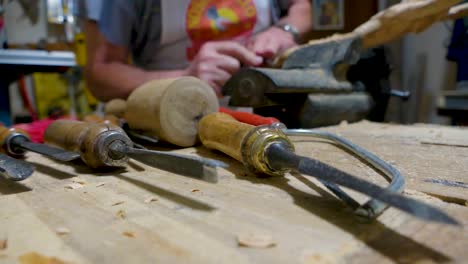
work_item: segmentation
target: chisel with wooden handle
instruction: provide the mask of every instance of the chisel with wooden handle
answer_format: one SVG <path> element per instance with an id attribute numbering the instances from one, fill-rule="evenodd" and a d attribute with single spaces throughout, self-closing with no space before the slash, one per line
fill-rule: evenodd
<path id="1" fill-rule="evenodd" d="M 47 129 L 44 135 L 44 140 L 49 144 L 65 149 L 81 153 L 81 158 L 89 167 L 94 168 L 109 166 L 116 167 L 124 166 L 130 158 L 137 160 L 150 166 L 187 176 L 211 182 L 217 182 L 217 176 L 216 167 L 226 167 L 224 163 L 215 160 L 180 154 L 134 148 L 133 142 L 131 140 L 120 127 L 107 123 L 88 123 L 80 121 L 64 120 L 58 120 L 51 124 Z"/>
<path id="2" fill-rule="evenodd" d="M 144 131 L 136 131 L 132 129 L 128 125 L 125 120 L 111 113 L 110 114 L 106 114 L 102 117 L 97 115 L 88 115 L 83 118 L 83 122 L 98 123 L 109 123 L 113 125 L 121 127 L 130 138 L 134 141 L 138 141 L 143 144 L 154 145 L 160 142 L 156 137 L 151 135 L 147 135 Z M 123 100 L 119 99 L 115 99 L 110 102 L 111 103 L 115 101 L 119 102 Z"/>
<path id="3" fill-rule="evenodd" d="M 27 151 L 31 151 L 48 157 L 56 160 L 63 161 L 70 161 L 78 158 L 81 156 L 77 153 L 53 147 L 43 144 L 33 143 L 26 132 L 19 129 L 13 128 L 7 128 L 3 126 L 0 126 L 0 143 L 3 150 L 6 154 L 14 156 L 21 156 Z"/>
<path id="4" fill-rule="evenodd" d="M 215 113 L 203 117 L 199 124 L 199 136 L 204 146 L 221 151 L 244 164 L 253 171 L 274 176 L 281 176 L 290 171 L 295 171 L 318 178 L 318 179 L 355 190 L 422 219 L 449 224 L 458 225 L 458 222 L 437 208 L 388 190 L 314 159 L 300 156 L 295 154 L 293 144 L 278 126 L 263 126 L 257 127 L 239 122 L 230 116 L 222 113 Z"/>

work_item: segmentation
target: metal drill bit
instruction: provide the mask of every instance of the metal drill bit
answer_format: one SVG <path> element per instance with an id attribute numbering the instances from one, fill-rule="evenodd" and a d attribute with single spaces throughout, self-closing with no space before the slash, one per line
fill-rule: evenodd
<path id="1" fill-rule="evenodd" d="M 75 152 L 68 151 L 58 148 L 50 146 L 44 144 L 40 144 L 31 142 L 28 138 L 20 134 L 12 137 L 7 143 L 9 148 L 13 150 L 18 148 L 31 151 L 48 157 L 57 160 L 61 161 L 65 161 L 65 162 L 74 160 L 80 158 L 80 154 Z"/>
<path id="2" fill-rule="evenodd" d="M 125 145 L 120 142 L 114 142 L 109 147 L 113 154 L 118 156 L 122 155 L 126 155 L 131 158 L 153 167 L 190 177 L 214 183 L 218 182 L 216 167 L 227 167 L 227 164 L 216 160 L 174 153 L 170 153 L 166 152 L 143 149 L 136 149 Z"/>
<path id="3" fill-rule="evenodd" d="M 16 159 L 0 153 L 0 175 L 8 179 L 15 181 L 20 181 L 25 179 L 29 177 L 34 171 L 34 166 L 24 161 Z"/>
<path id="4" fill-rule="evenodd" d="M 439 209 L 416 200 L 387 190 L 370 182 L 360 179 L 352 175 L 337 169 L 317 160 L 297 155 L 280 144 L 273 144 L 268 147 L 266 154 L 269 161 L 269 165 L 274 168 L 288 168 L 304 174 L 312 176 L 324 181 L 334 183 L 354 190 L 370 196 L 419 218 L 426 220 L 438 222 L 446 224 L 456 225 L 460 225 L 457 221 Z"/>

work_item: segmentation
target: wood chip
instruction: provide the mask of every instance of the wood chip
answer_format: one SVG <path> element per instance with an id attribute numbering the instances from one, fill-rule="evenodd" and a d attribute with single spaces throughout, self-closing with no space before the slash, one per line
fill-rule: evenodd
<path id="1" fill-rule="evenodd" d="M 260 248 L 268 248 L 276 246 L 276 242 L 274 241 L 272 236 L 264 233 L 256 233 L 248 232 L 250 233 L 246 233 L 238 235 L 237 238 L 239 246 L 245 247 Z"/>
<path id="2" fill-rule="evenodd" d="M 65 235 L 70 233 L 70 230 L 68 228 L 64 227 L 58 227 L 60 228 L 56 228 L 56 230 L 55 230 L 58 235 Z"/>
<path id="3" fill-rule="evenodd" d="M 30 252 L 19 257 L 19 263 L 22 264 L 65 264 L 70 263 L 59 259 L 55 257 L 47 257 L 35 252 Z"/>
<path id="4" fill-rule="evenodd" d="M 118 212 L 117 210 L 116 216 L 122 219 L 125 219 L 126 218 L 126 214 L 124 210 L 119 210 Z"/>
<path id="5" fill-rule="evenodd" d="M 101 183 L 96 184 L 96 187 L 101 187 L 105 185 L 106 183 L 105 182 L 101 182 Z"/>
<path id="6" fill-rule="evenodd" d="M 125 236 L 132 238 L 136 236 L 135 235 L 133 232 L 128 231 L 124 231 L 122 234 Z"/>
<path id="7" fill-rule="evenodd" d="M 120 205 L 126 202 L 124 201 L 119 201 L 114 203 L 110 206 L 115 206 Z"/>
<path id="8" fill-rule="evenodd" d="M 8 240 L 6 239 L 0 239 L 0 250 L 4 250 L 7 249 L 8 245 Z"/>
<path id="9" fill-rule="evenodd" d="M 78 189 L 83 187 L 83 185 L 78 183 L 72 183 L 65 186 L 66 189 L 73 189 L 71 190 L 75 189 Z"/>
<path id="10" fill-rule="evenodd" d="M 78 177 L 75 177 L 71 179 L 73 183 L 77 183 L 83 185 L 87 184 L 87 181 Z"/>
<path id="11" fill-rule="evenodd" d="M 192 193 L 196 192 L 200 192 L 200 190 L 198 189 L 192 189 L 191 191 Z"/>
<path id="12" fill-rule="evenodd" d="M 155 197 L 150 197 L 146 199 L 145 198 L 144 203 L 150 203 L 156 201 L 157 201 L 159 200 Z"/>

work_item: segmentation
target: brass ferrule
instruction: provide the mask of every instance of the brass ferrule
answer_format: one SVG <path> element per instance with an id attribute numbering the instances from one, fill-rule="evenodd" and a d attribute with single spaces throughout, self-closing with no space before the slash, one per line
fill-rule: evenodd
<path id="1" fill-rule="evenodd" d="M 294 146 L 287 136 L 283 133 L 282 129 L 284 125 L 280 125 L 276 124 L 271 126 L 260 126 L 251 130 L 242 143 L 242 155 L 244 163 L 249 167 L 255 171 L 258 172 L 273 176 L 282 176 L 290 170 L 286 169 L 274 169 L 269 165 L 268 158 L 266 155 L 266 150 L 273 144 L 281 144 L 286 148 L 294 152 Z"/>

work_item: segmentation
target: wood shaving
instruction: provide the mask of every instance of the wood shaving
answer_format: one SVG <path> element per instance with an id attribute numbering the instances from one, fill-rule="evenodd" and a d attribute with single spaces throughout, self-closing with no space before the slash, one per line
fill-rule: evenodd
<path id="1" fill-rule="evenodd" d="M 102 182 L 95 185 L 97 186 L 94 187 L 101 187 L 105 185 L 107 183 Z"/>
<path id="2" fill-rule="evenodd" d="M 58 235 L 65 235 L 70 233 L 70 230 L 68 228 L 64 227 L 58 227 L 60 228 L 56 228 L 56 230 L 55 230 Z"/>
<path id="3" fill-rule="evenodd" d="M 122 234 L 125 236 L 132 238 L 136 236 L 135 235 L 133 232 L 128 231 L 124 231 Z"/>
<path id="4" fill-rule="evenodd" d="M 196 192 L 200 192 L 200 190 L 198 189 L 192 189 L 191 191 L 192 193 Z"/>
<path id="5" fill-rule="evenodd" d="M 302 262 L 304 264 L 328 264 L 335 263 L 338 261 L 335 261 L 332 257 L 319 254 L 313 254 L 315 255 L 310 255 L 305 257 Z"/>
<path id="6" fill-rule="evenodd" d="M 35 252 L 30 252 L 19 257 L 19 263 L 22 264 L 66 264 L 71 262 L 66 262 L 55 257 L 47 257 Z"/>
<path id="7" fill-rule="evenodd" d="M 7 249 L 8 245 L 8 240 L 6 239 L 0 239 L 0 250 L 4 250 Z"/>
<path id="8" fill-rule="evenodd" d="M 268 248 L 276 246 L 276 242 L 274 241 L 272 236 L 264 233 L 254 233 L 251 232 L 247 233 L 241 234 L 237 236 L 238 244 L 238 245 L 243 247 L 262 248 Z"/>
<path id="9" fill-rule="evenodd" d="M 159 200 L 155 197 L 150 197 L 146 199 L 145 198 L 144 203 L 150 203 L 154 201 L 158 201 Z"/>
<path id="10" fill-rule="evenodd" d="M 77 183 L 83 185 L 87 184 L 87 180 L 86 182 L 85 180 L 78 177 L 75 177 L 71 179 L 73 183 Z"/>
<path id="11" fill-rule="evenodd" d="M 119 218 L 124 219 L 126 218 L 126 214 L 124 210 L 119 210 L 118 212 L 117 210 L 116 216 Z"/>
<path id="12" fill-rule="evenodd" d="M 65 186 L 66 189 L 73 189 L 71 190 L 75 189 L 78 189 L 83 187 L 83 185 L 78 183 L 72 183 Z"/>
<path id="13" fill-rule="evenodd" d="M 120 205 L 126 202 L 124 201 L 119 201 L 114 203 L 110 206 L 115 206 Z"/>

